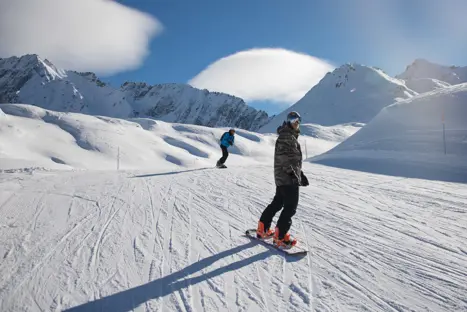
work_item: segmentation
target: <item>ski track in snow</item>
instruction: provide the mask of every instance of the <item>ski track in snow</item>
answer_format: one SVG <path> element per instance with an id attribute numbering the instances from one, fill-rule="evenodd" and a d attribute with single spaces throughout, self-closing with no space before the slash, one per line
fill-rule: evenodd
<path id="1" fill-rule="evenodd" d="M 136 172 L 72 172 L 8 173 L 0 176 L 0 311 L 7 311 L 266 311 L 467 311 L 467 188 L 461 184 L 405 179 L 342 170 L 305 163 L 305 170 L 311 185 L 301 189 L 299 207 L 293 221 L 292 232 L 310 251 L 305 258 L 287 257 L 243 236 L 245 229 L 255 227 L 260 214 L 273 197 L 275 188 L 271 168 L 265 166 L 199 170 L 166 175 Z"/>

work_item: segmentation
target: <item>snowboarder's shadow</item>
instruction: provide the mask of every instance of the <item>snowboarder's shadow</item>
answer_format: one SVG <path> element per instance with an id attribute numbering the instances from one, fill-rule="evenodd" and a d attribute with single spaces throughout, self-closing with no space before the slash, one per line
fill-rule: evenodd
<path id="1" fill-rule="evenodd" d="M 223 274 L 230 271 L 234 271 L 253 263 L 267 258 L 276 253 L 267 250 L 248 258 L 233 262 L 221 267 L 197 276 L 189 277 L 189 276 L 205 269 L 217 261 L 240 252 L 247 249 L 259 245 L 254 241 L 226 250 L 196 262 L 181 270 L 143 285 L 136 287 L 93 301 L 65 310 L 70 312 L 83 311 L 108 311 L 117 312 L 130 311 L 144 303 L 152 299 L 160 298 L 183 289 L 187 289 L 190 285 L 194 285 Z"/>
<path id="2" fill-rule="evenodd" d="M 190 169 L 188 170 L 176 171 L 160 173 L 149 174 L 133 176 L 133 178 L 142 178 L 158 176 L 162 176 L 178 174 L 192 172 L 196 171 L 200 171 L 215 168 L 213 167 L 206 167 L 204 168 Z"/>

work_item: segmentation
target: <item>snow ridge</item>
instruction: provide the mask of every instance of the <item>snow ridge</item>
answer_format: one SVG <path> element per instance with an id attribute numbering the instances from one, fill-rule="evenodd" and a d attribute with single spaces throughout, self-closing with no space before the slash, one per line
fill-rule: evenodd
<path id="1" fill-rule="evenodd" d="M 266 113 L 247 106 L 243 100 L 237 97 L 217 92 L 210 92 L 207 90 L 200 90 L 188 85 L 176 83 L 172 83 L 155 85 L 150 85 L 143 83 L 126 82 L 122 86 L 122 91 L 126 94 L 133 109 L 134 116 L 149 116 L 169 122 L 183 123 L 201 125 L 212 127 L 218 127 L 227 126 L 231 124 L 243 129 L 255 130 L 268 121 L 268 117 Z"/>

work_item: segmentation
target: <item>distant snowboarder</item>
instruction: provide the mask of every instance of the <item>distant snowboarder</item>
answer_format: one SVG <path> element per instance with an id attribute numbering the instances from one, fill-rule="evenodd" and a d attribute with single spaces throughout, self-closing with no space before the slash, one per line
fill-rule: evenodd
<path id="1" fill-rule="evenodd" d="M 308 180 L 302 170 L 302 156 L 301 147 L 297 139 L 300 133 L 299 126 L 301 119 L 300 115 L 296 112 L 290 112 L 287 116 L 287 120 L 277 129 L 278 137 L 275 144 L 274 167 L 274 175 L 276 187 L 276 192 L 273 200 L 264 210 L 259 220 L 256 233 L 258 238 L 263 239 L 273 236 L 273 244 L 281 248 L 288 248 L 293 246 L 297 243 L 296 239 L 291 237 L 289 230 L 292 224 L 292 218 L 296 212 L 299 199 L 299 186 L 305 186 L 309 185 Z M 283 207 L 274 232 L 270 228 L 273 218 Z"/>
<path id="2" fill-rule="evenodd" d="M 234 129 L 230 129 L 229 131 L 224 133 L 221 138 L 220 141 L 220 145 L 222 152 L 222 156 L 217 162 L 216 166 L 220 168 L 226 168 L 225 164 L 224 164 L 229 155 L 228 151 L 228 147 L 233 145 L 235 137 L 234 138 L 235 131 Z"/>

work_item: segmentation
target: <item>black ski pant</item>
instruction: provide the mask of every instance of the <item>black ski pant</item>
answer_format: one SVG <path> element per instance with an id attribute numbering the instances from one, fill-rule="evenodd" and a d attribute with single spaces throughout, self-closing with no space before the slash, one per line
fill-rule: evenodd
<path id="1" fill-rule="evenodd" d="M 263 222 L 265 230 L 268 230 L 270 227 L 274 216 L 278 212 L 283 208 L 283 209 L 280 215 L 276 226 L 279 228 L 279 237 L 281 240 L 289 230 L 292 224 L 292 217 L 295 215 L 299 199 L 299 186 L 291 185 L 286 185 L 282 186 L 276 186 L 276 193 L 272 201 L 266 208 L 263 212 L 260 218 L 260 221 Z"/>
<path id="2" fill-rule="evenodd" d="M 222 156 L 218 161 L 219 164 L 224 164 L 229 154 L 227 148 L 228 147 L 226 147 L 222 145 L 220 146 L 222 150 Z"/>

